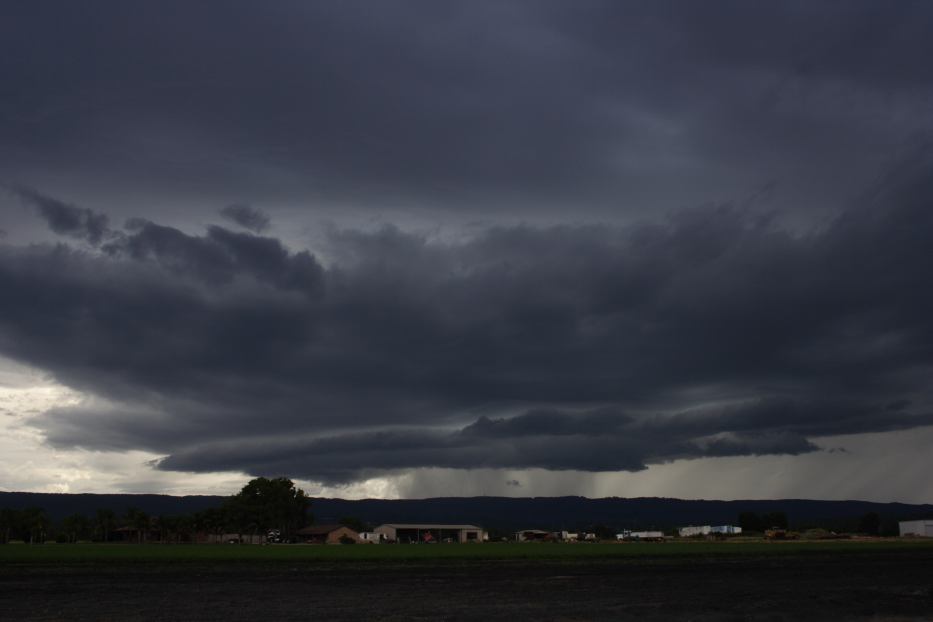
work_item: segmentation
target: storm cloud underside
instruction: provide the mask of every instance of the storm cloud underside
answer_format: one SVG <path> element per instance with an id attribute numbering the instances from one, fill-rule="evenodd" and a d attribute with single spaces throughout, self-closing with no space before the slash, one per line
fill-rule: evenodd
<path id="1" fill-rule="evenodd" d="M 52 444 L 101 449 L 143 449 L 167 455 L 160 468 L 195 471 L 243 469 L 252 473 L 287 473 L 323 481 L 348 481 L 368 475 L 415 467 L 637 470 L 652 462 L 703 456 L 809 452 L 821 436 L 893 430 L 933 424 L 927 382 L 933 332 L 933 295 L 928 285 L 933 215 L 928 208 L 933 182 L 923 161 L 910 164 L 824 230 L 803 235 L 786 232 L 730 206 L 687 209 L 664 222 L 620 227 L 494 228 L 462 242 L 439 242 L 388 227 L 374 232 L 332 230 L 335 261 L 325 267 L 307 251 L 291 252 L 275 239 L 212 226 L 198 236 L 143 220 L 109 233 L 105 245 L 4 245 L 0 257 L 0 290 L 20 292 L 0 311 L 0 342 L 5 355 L 52 372 L 59 381 L 100 398 L 100 404 L 49 411 L 36 421 Z"/>
<path id="2" fill-rule="evenodd" d="M 46 372 L 86 399 L 30 418 L 51 447 L 151 452 L 165 471 L 240 471 L 338 484 L 420 468 L 639 471 L 653 464 L 704 457 L 800 454 L 821 451 L 821 438 L 933 426 L 933 287 L 933 141 L 933 11 L 923 3 L 763 3 L 373 2 L 161 3 L 7 3 L 0 34 L 0 355 Z"/>

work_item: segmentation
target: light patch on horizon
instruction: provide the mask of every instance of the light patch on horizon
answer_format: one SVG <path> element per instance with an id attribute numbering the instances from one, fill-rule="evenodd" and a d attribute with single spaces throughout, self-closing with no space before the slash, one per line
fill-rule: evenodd
<path id="1" fill-rule="evenodd" d="M 329 485 L 295 478 L 295 482 L 311 496 L 351 499 L 388 499 L 448 496 L 499 496 L 674 497 L 688 499 L 767 499 L 771 498 L 852 499 L 884 502 L 927 503 L 933 496 L 933 485 L 926 476 L 933 465 L 928 449 L 933 443 L 933 426 L 911 430 L 820 438 L 822 451 L 798 455 L 744 456 L 693 459 L 653 465 L 639 472 L 589 472 L 573 471 L 421 468 L 341 485 Z M 38 370 L 5 359 L 0 361 L 0 490 L 66 493 L 134 493 L 230 495 L 251 479 L 247 474 L 234 472 L 198 473 L 163 471 L 152 468 L 152 462 L 162 456 L 144 451 L 113 452 L 57 449 L 46 444 L 40 431 L 28 425 L 30 419 L 48 410 L 81 403 L 86 398 L 78 392 L 56 383 Z"/>
<path id="2" fill-rule="evenodd" d="M 114 452 L 58 449 L 47 445 L 40 431 L 29 424 L 30 419 L 54 408 L 79 405 L 87 399 L 81 393 L 57 383 L 41 371 L 0 357 L 0 490 L 11 491 L 57 493 L 110 493 L 190 495 L 228 495 L 237 492 L 250 478 L 248 474 L 233 472 L 205 473 L 168 472 L 152 468 L 151 463 L 162 456 L 144 451 Z M 325 486 L 315 482 L 295 480 L 309 495 L 352 499 L 373 498 L 400 498 L 397 478 L 372 478 L 345 486 Z"/>
<path id="3" fill-rule="evenodd" d="M 929 503 L 933 496 L 933 483 L 927 478 L 933 464 L 929 449 L 933 441 L 933 426 L 905 431 L 825 437 L 818 443 L 827 450 L 799 455 L 742 456 L 690 459 L 650 465 L 646 470 L 635 472 L 601 472 L 481 469 L 468 471 L 445 469 L 419 469 L 398 477 L 397 489 L 401 498 L 423 498 L 441 496 L 503 496 L 526 497 L 544 496 L 627 497 L 671 497 L 685 499 L 715 499 L 720 500 L 798 498 L 834 500 L 860 500 L 882 502 Z"/>
<path id="4" fill-rule="evenodd" d="M 39 371 L 6 359 L 0 359 L 0 490 L 63 493 L 102 493 L 109 492 L 182 494 L 231 494 L 250 478 L 243 474 L 187 474 L 159 472 L 147 464 L 160 456 L 143 451 L 111 452 L 57 449 L 46 444 L 40 431 L 30 425 L 30 419 L 51 409 L 78 405 L 86 398 L 82 394 L 55 382 Z"/>

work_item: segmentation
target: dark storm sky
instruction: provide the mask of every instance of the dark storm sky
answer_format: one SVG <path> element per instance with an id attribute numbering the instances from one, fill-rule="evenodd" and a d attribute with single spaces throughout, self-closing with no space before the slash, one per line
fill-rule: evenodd
<path id="1" fill-rule="evenodd" d="M 277 473 L 337 484 L 424 467 L 621 471 L 679 459 L 818 452 L 821 438 L 933 426 L 933 167 L 933 6 L 923 2 L 101 2 L 0 2 L 0 356 L 40 369 L 93 400 L 40 414 L 33 421 L 52 447 L 154 452 L 165 471 Z"/>

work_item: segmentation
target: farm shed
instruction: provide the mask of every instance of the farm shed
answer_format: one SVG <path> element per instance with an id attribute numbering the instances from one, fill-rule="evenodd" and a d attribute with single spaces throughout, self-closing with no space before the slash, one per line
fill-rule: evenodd
<path id="1" fill-rule="evenodd" d="M 542 541 L 548 539 L 554 539 L 550 532 L 536 529 L 525 529 L 527 530 L 522 530 L 515 533 L 515 540 L 519 542 L 532 541 Z"/>
<path id="2" fill-rule="evenodd" d="M 569 532 L 565 530 L 554 532 L 553 531 L 552 535 L 554 539 L 561 541 L 565 541 L 569 542 L 578 540 L 579 534 L 575 532 Z"/>
<path id="3" fill-rule="evenodd" d="M 900 536 L 906 536 L 910 535 L 914 536 L 933 537 L 933 519 L 922 520 L 902 521 L 899 522 L 899 532 Z"/>
<path id="4" fill-rule="evenodd" d="M 465 543 L 470 542 L 483 542 L 485 534 L 482 528 L 474 525 L 442 524 L 384 524 L 375 528 L 375 532 L 384 535 L 386 540 L 402 543 L 424 543 L 447 542 Z"/>
<path id="5" fill-rule="evenodd" d="M 267 540 L 266 536 L 262 534 L 252 534 L 246 533 L 242 534 L 234 533 L 212 533 L 206 535 L 206 538 L 197 537 L 199 541 L 216 544 L 265 544 Z"/>
<path id="6" fill-rule="evenodd" d="M 299 539 L 307 543 L 320 544 L 340 544 L 342 539 L 348 538 L 356 542 L 360 542 L 360 538 L 358 533 L 348 527 L 341 525 L 314 525 L 298 530 L 296 533 Z"/>

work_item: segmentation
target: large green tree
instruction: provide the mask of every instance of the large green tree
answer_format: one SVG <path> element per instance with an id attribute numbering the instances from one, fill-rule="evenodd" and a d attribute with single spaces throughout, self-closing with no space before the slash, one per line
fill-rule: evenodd
<path id="1" fill-rule="evenodd" d="M 279 529 L 284 537 L 291 538 L 296 530 L 303 526 L 306 520 L 310 502 L 304 491 L 296 487 L 290 478 L 281 477 L 272 479 L 260 477 L 252 480 L 243 487 L 240 492 L 229 498 L 224 507 L 232 524 L 239 533 L 264 533 L 271 529 Z"/>

